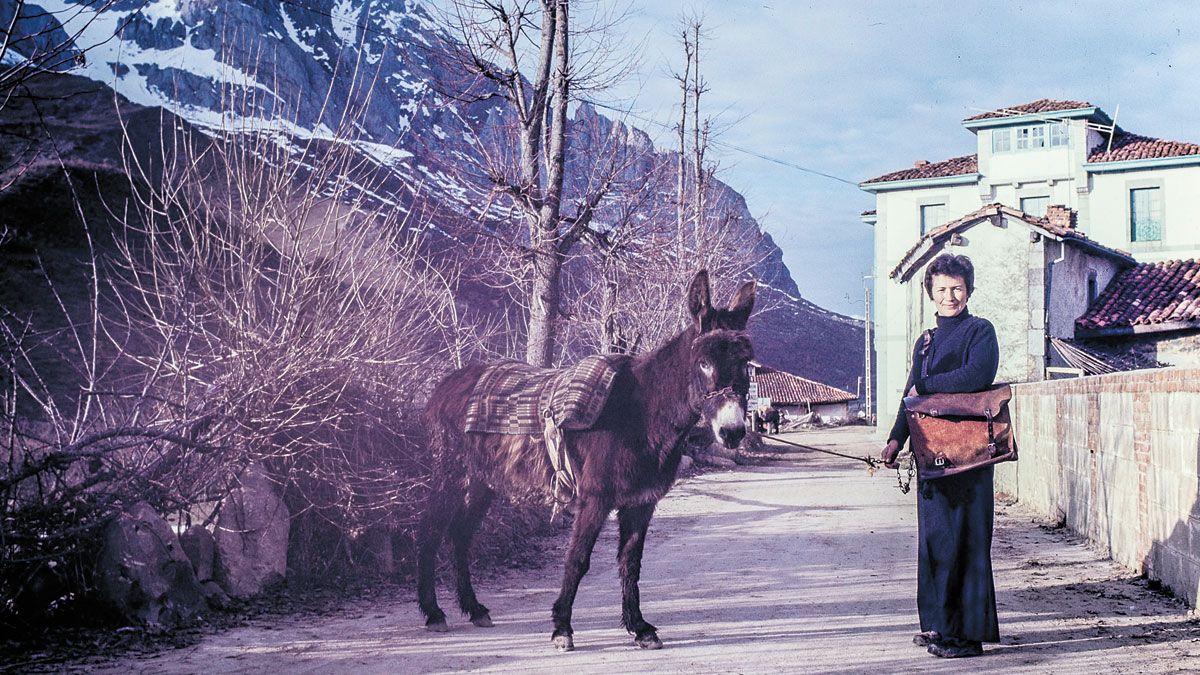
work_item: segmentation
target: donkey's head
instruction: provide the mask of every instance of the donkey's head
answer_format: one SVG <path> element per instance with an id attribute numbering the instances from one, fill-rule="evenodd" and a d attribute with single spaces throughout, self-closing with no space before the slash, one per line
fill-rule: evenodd
<path id="1" fill-rule="evenodd" d="M 746 433 L 746 398 L 749 388 L 748 362 L 753 356 L 752 346 L 744 330 L 755 300 L 756 285 L 754 281 L 747 282 L 734 294 L 727 308 L 714 308 L 711 303 L 708 275 L 703 269 L 693 279 L 688 296 L 688 308 L 700 334 L 692 343 L 692 383 L 689 394 L 694 408 L 698 408 L 703 422 L 711 426 L 715 438 L 729 448 L 736 448 Z"/>

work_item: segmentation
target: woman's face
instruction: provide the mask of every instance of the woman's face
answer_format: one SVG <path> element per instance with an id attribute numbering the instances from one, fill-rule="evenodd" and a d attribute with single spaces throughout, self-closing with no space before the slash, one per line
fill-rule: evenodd
<path id="1" fill-rule="evenodd" d="M 966 283 L 962 278 L 940 274 L 934 274 L 932 278 L 931 293 L 939 316 L 952 317 L 959 315 L 966 307 L 968 298 Z"/>

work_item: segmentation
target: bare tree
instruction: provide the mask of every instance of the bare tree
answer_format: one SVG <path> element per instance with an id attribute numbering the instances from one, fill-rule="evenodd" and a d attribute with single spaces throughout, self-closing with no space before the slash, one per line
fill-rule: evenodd
<path id="1" fill-rule="evenodd" d="M 614 191 L 625 165 L 618 161 L 599 161 L 585 188 L 567 204 L 570 187 L 566 185 L 572 130 L 567 118 L 568 106 L 577 93 L 599 87 L 620 74 L 621 67 L 597 58 L 609 45 L 610 18 L 579 29 L 571 24 L 571 3 L 566 0 L 477 0 L 455 0 L 448 18 L 456 39 L 445 46 L 455 69 L 469 77 L 457 87 L 442 87 L 444 93 L 462 100 L 503 99 L 514 124 L 515 152 L 507 151 L 503 137 L 489 150 L 481 148 L 480 171 L 491 183 L 494 196 L 514 205 L 525 222 L 524 243 L 508 252 L 517 254 L 528 316 L 525 357 L 531 364 L 547 366 L 553 362 L 563 309 L 562 278 L 564 264 L 588 230 L 602 201 Z M 573 40 L 586 39 L 589 53 L 574 49 Z"/>
<path id="2" fill-rule="evenodd" d="M 588 278 L 595 286 L 592 315 L 599 319 L 593 330 L 599 337 L 597 346 L 607 351 L 623 351 L 641 345 L 653 345 L 676 331 L 684 318 L 672 301 L 672 294 L 696 269 L 708 269 L 718 284 L 733 284 L 748 275 L 762 259 L 761 233 L 754 222 L 742 222 L 742 204 L 731 201 L 733 193 L 715 180 L 717 166 L 708 159 L 707 151 L 713 127 L 711 118 L 702 116 L 702 95 L 709 90 L 699 69 L 703 40 L 708 39 L 701 19 L 691 16 L 683 18 L 678 34 L 684 66 L 671 74 L 680 87 L 680 109 L 675 131 L 678 153 L 672 166 L 663 163 L 653 168 L 644 189 L 605 219 L 613 225 L 599 237 L 589 237 L 600 270 Z M 658 196 L 673 195 L 669 203 Z"/>

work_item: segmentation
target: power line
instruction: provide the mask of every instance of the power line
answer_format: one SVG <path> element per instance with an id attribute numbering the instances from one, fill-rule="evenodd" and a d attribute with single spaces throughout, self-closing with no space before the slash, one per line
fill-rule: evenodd
<path id="1" fill-rule="evenodd" d="M 710 140 L 712 144 L 749 155 L 787 167 L 850 185 L 858 188 L 858 182 L 797 164 L 791 161 L 767 155 L 751 149 L 718 140 Z M 589 100 L 581 99 L 585 102 L 597 107 L 617 112 L 642 122 L 668 129 L 676 129 L 675 125 L 665 123 L 638 115 L 629 110 Z"/>

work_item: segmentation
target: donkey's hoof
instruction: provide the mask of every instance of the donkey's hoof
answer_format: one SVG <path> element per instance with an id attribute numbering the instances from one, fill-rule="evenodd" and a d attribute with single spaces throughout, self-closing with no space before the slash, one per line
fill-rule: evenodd
<path id="1" fill-rule="evenodd" d="M 654 650 L 663 648 L 663 644 L 655 632 L 651 630 L 635 636 L 635 643 L 641 648 Z"/>
<path id="2" fill-rule="evenodd" d="M 445 620 L 429 620 L 425 625 L 426 631 L 442 633 L 449 632 L 449 627 Z"/>
<path id="3" fill-rule="evenodd" d="M 557 635 L 553 637 L 553 642 L 556 649 L 561 652 L 569 652 L 574 650 L 573 636 L 569 635 Z"/>
<path id="4" fill-rule="evenodd" d="M 488 612 L 484 612 L 476 616 L 472 616 L 471 622 L 474 626 L 484 628 L 490 628 L 495 626 Z"/>

